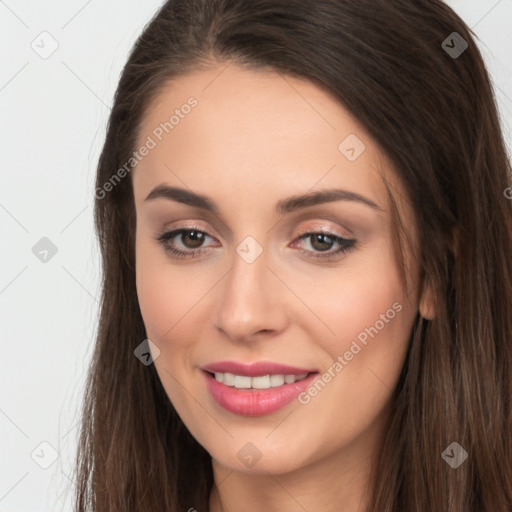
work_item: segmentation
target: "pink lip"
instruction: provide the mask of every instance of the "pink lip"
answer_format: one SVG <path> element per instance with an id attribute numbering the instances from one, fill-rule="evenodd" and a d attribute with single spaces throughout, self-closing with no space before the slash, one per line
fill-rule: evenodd
<path id="1" fill-rule="evenodd" d="M 250 364 L 245 364 L 232 361 L 222 361 L 204 366 L 202 369 L 208 372 L 213 373 L 217 372 L 224 373 L 232 373 L 236 375 L 256 377 L 256 376 L 273 375 L 301 375 L 305 373 L 310 373 L 315 372 L 318 370 L 300 368 L 267 361 L 263 361 Z"/>
<path id="2" fill-rule="evenodd" d="M 266 362 L 255 363 L 251 365 L 244 365 L 233 362 L 222 362 L 203 367 L 203 373 L 207 389 L 214 400 L 227 411 L 236 414 L 246 416 L 260 416 L 273 413 L 289 404 L 311 385 L 318 375 L 317 371 Z M 240 389 L 229 386 L 217 381 L 211 373 L 215 372 L 230 373 L 254 377 L 255 376 L 280 374 L 289 375 L 298 375 L 309 373 L 307 377 L 297 382 L 262 390 Z"/>

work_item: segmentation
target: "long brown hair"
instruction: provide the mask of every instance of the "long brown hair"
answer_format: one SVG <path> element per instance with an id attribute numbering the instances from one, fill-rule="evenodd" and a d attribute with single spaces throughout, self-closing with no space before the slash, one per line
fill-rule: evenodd
<path id="1" fill-rule="evenodd" d="M 435 291 L 436 317 L 429 321 L 418 315 L 412 332 L 406 362 L 393 396 L 393 412 L 374 474 L 374 488 L 368 512 L 414 511 L 423 512 L 503 512 L 512 510 L 512 203 L 503 192 L 510 186 L 511 171 L 490 81 L 472 31 L 451 9 L 439 0 L 173 0 L 166 2 L 135 43 L 118 86 L 97 171 L 95 221 L 103 262 L 103 289 L 96 345 L 88 376 L 77 457 L 76 510 L 105 512 L 206 510 L 213 480 L 210 456 L 189 433 L 167 397 L 153 365 L 145 366 L 134 356 L 134 349 L 147 337 L 137 300 L 134 259 L 135 215 L 131 178 L 119 179 L 112 188 L 103 186 L 132 157 L 142 116 L 164 85 L 189 72 L 224 62 L 306 78 L 329 89 L 360 122 L 389 157 L 415 211 L 419 235 L 417 261 L 426 282 Z M 468 459 L 455 470 L 440 455 L 454 441 L 467 451 Z"/>

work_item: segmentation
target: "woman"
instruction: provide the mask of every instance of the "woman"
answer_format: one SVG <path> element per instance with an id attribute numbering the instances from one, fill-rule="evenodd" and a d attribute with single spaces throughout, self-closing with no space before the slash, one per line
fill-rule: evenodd
<path id="1" fill-rule="evenodd" d="M 292 1 L 174 0 L 166 3 L 138 39 L 120 80 L 97 173 L 95 215 L 103 259 L 103 297 L 96 349 L 89 376 L 78 457 L 77 510 L 119 511 L 192 510 L 425 511 L 512 511 L 511 367 L 512 299 L 512 204 L 507 198 L 511 170 L 486 69 L 469 28 L 441 1 Z"/>

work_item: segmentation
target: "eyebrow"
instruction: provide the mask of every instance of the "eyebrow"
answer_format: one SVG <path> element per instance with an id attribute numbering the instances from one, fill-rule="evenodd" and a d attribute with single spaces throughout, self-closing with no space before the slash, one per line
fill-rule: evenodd
<path id="1" fill-rule="evenodd" d="M 292 196 L 277 202 L 275 210 L 277 214 L 287 214 L 305 208 L 325 203 L 343 200 L 348 201 L 358 202 L 378 211 L 385 212 L 375 202 L 357 193 L 342 189 L 327 189 L 329 190 L 318 191 L 305 194 Z M 149 201 L 161 198 L 171 200 L 218 214 L 219 214 L 219 209 L 215 202 L 207 196 L 203 195 L 184 189 L 161 184 L 154 188 L 145 199 L 144 201 Z"/>

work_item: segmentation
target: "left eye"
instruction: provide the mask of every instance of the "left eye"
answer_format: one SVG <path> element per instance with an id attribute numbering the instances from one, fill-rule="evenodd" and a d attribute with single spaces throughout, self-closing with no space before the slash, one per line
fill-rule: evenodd
<path id="1" fill-rule="evenodd" d="M 303 253 L 310 253 L 312 258 L 331 258 L 334 256 L 347 252 L 355 246 L 356 240 L 354 239 L 348 239 L 326 232 L 312 232 L 301 235 L 297 240 L 308 240 L 310 245 L 314 251 L 301 249 L 299 250 Z M 330 250 L 335 245 L 339 245 L 339 248 L 335 250 Z"/>
<path id="2" fill-rule="evenodd" d="M 164 248 L 168 252 L 173 256 L 182 258 L 187 257 L 194 257 L 204 249 L 206 249 L 203 244 L 207 239 L 216 240 L 205 232 L 195 228 L 181 228 L 171 231 L 162 233 L 156 239 Z M 311 232 L 300 235 L 293 244 L 297 241 L 309 240 L 309 244 L 312 249 L 299 249 L 301 253 L 306 254 L 312 258 L 331 258 L 335 255 L 346 252 L 354 247 L 356 240 L 352 239 L 347 239 L 331 233 L 323 232 Z M 338 244 L 339 248 L 333 251 L 329 249 Z"/>
<path id="3" fill-rule="evenodd" d="M 336 241 L 336 237 L 323 233 L 313 233 L 309 234 L 306 234 L 299 239 L 308 240 L 310 245 L 310 246 L 319 251 L 323 252 L 329 250 Z"/>

